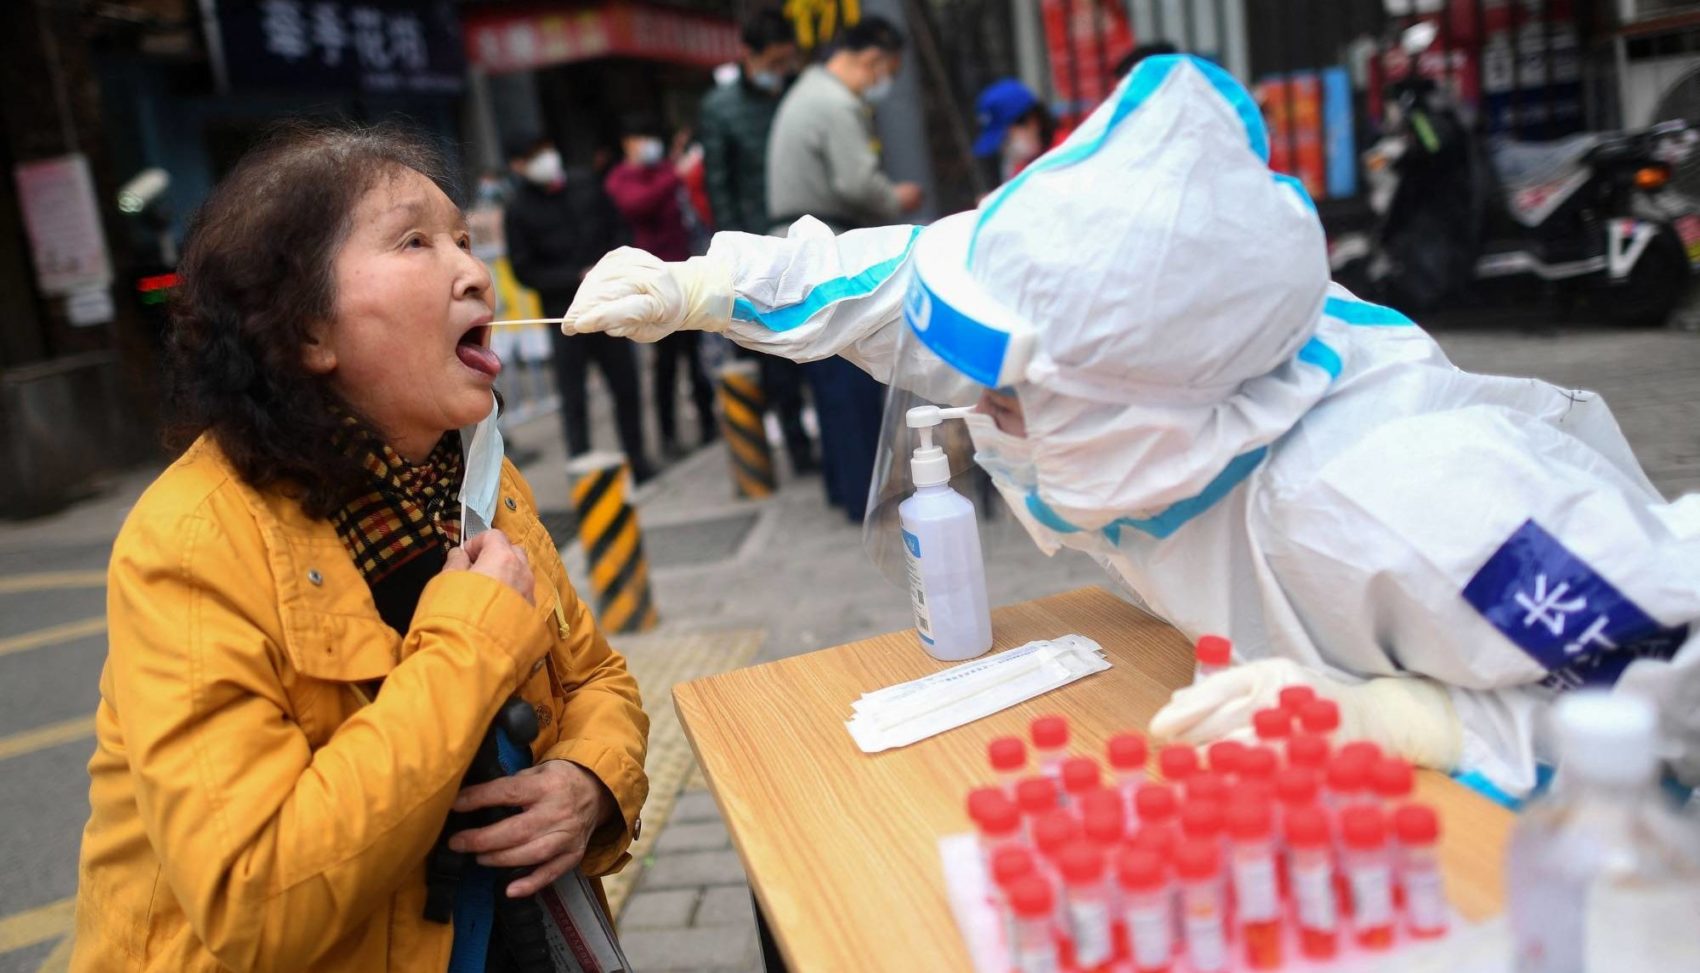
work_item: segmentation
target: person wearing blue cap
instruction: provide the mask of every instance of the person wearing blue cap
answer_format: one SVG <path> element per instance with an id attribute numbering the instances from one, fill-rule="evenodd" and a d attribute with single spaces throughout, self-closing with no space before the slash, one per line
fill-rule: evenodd
<path id="1" fill-rule="evenodd" d="M 997 159 L 999 183 L 1007 182 L 1047 149 L 1055 135 L 1055 122 L 1048 110 L 1028 87 L 1016 79 L 1006 78 L 987 86 L 980 94 L 976 103 L 976 118 L 980 132 L 972 149 L 978 159 Z"/>
<path id="2" fill-rule="evenodd" d="M 628 248 L 611 253 L 588 275 L 562 327 L 653 340 L 680 328 L 722 331 L 740 344 L 804 361 L 837 354 L 893 385 L 883 455 L 906 458 L 899 389 L 933 403 L 980 406 L 967 418 L 977 463 L 1042 550 L 1081 549 L 1182 633 L 1230 636 L 1240 663 L 1177 692 L 1151 723 L 1152 734 L 1196 744 L 1251 735 L 1251 715 L 1302 684 L 1341 707 L 1341 731 L 1423 766 L 1454 772 L 1491 796 L 1525 795 L 1553 756 L 1542 720 L 1557 695 L 1588 685 L 1647 697 L 1659 706 L 1670 764 L 1679 782 L 1700 783 L 1700 493 L 1667 502 L 1647 478 L 1601 398 L 1529 379 L 1470 374 L 1455 367 L 1425 331 L 1396 310 L 1364 302 L 1330 281 L 1323 225 L 1301 183 L 1269 168 L 1269 132 L 1250 92 L 1218 66 L 1193 56 L 1147 57 L 1075 131 L 975 209 L 925 227 L 891 226 L 833 235 L 815 220 L 799 220 L 785 240 L 722 233 L 705 256 L 672 265 Z M 864 541 L 876 557 L 900 544 L 887 512 L 904 489 L 895 472 L 873 489 Z"/>

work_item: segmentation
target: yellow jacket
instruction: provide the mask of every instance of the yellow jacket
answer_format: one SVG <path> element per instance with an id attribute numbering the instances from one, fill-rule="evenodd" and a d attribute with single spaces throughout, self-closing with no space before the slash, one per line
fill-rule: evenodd
<path id="1" fill-rule="evenodd" d="M 537 580 L 534 608 L 510 588 L 473 572 L 448 572 L 427 584 L 405 638 L 381 621 L 366 584 L 329 522 L 309 519 L 294 501 L 248 487 L 205 436 L 151 486 L 133 509 L 112 550 L 108 594 L 109 654 L 102 676 L 90 799 L 79 869 L 74 971 L 199 971 L 203 970 L 440 971 L 447 967 L 453 926 L 424 921 L 425 862 L 479 741 L 502 703 L 517 690 L 537 708 L 542 733 L 533 747 L 535 759 L 567 759 L 588 768 L 611 790 L 622 816 L 594 834 L 583 867 L 594 876 L 622 867 L 648 787 L 643 769 L 648 725 L 635 682 L 576 595 L 518 471 L 505 464 L 494 525 L 526 549 Z M 380 679 L 383 688 L 369 704 L 360 685 Z M 538 640 L 549 642 L 548 654 L 531 667 Z"/>

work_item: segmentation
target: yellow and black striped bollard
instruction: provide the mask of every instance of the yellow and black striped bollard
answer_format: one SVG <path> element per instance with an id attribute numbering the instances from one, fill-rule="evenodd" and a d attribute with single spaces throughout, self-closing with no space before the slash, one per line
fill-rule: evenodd
<path id="1" fill-rule="evenodd" d="M 576 457 L 568 465 L 572 496 L 578 522 L 578 535 L 585 554 L 601 626 L 609 632 L 638 632 L 650 630 L 659 622 L 651 594 L 649 572 L 637 516 L 627 498 L 628 470 L 624 454 L 601 452 Z"/>
<path id="2" fill-rule="evenodd" d="M 720 373 L 720 393 L 723 427 L 731 461 L 731 468 L 737 495 L 758 500 L 771 496 L 775 489 L 774 464 L 763 421 L 765 398 L 760 384 L 758 367 L 752 362 L 733 362 L 723 367 Z"/>

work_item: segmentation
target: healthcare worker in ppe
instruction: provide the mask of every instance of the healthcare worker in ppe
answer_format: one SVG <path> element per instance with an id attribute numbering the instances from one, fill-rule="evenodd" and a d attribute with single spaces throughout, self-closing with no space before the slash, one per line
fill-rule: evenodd
<path id="1" fill-rule="evenodd" d="M 1300 184 L 1267 168 L 1268 136 L 1252 97 L 1219 67 L 1184 55 L 1148 58 L 1069 138 L 974 210 L 923 228 L 896 226 L 833 235 L 806 218 L 784 239 L 720 233 L 706 256 L 670 265 L 628 248 L 608 255 L 586 280 L 562 327 L 653 340 L 682 327 L 722 332 L 746 347 L 803 361 L 839 353 L 877 377 L 940 404 L 983 403 L 971 426 L 977 460 L 1042 549 L 1078 548 L 1093 554 L 1151 608 L 1190 636 L 1218 632 L 1234 639 L 1240 664 L 1174 696 L 1151 730 L 1195 743 L 1247 733 L 1251 715 L 1288 684 L 1303 683 L 1340 702 L 1344 733 L 1514 797 L 1528 792 L 1547 753 L 1540 715 L 1557 692 L 1604 683 L 1650 696 L 1661 706 L 1673 769 L 1692 782 L 1700 770 L 1700 591 L 1700 495 L 1668 504 L 1646 478 L 1602 400 L 1537 382 L 1458 371 L 1428 335 L 1394 310 L 1362 302 L 1329 281 L 1322 225 Z"/>

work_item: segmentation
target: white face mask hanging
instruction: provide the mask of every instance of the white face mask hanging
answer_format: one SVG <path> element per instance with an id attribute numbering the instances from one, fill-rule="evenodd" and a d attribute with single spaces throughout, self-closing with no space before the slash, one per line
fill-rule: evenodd
<path id="1" fill-rule="evenodd" d="M 502 436 L 498 426 L 499 408 L 493 397 L 492 408 L 486 418 L 474 425 L 460 429 L 464 461 L 463 481 L 460 493 L 462 525 L 462 544 L 492 527 L 497 495 L 499 491 L 504 451 Z"/>

